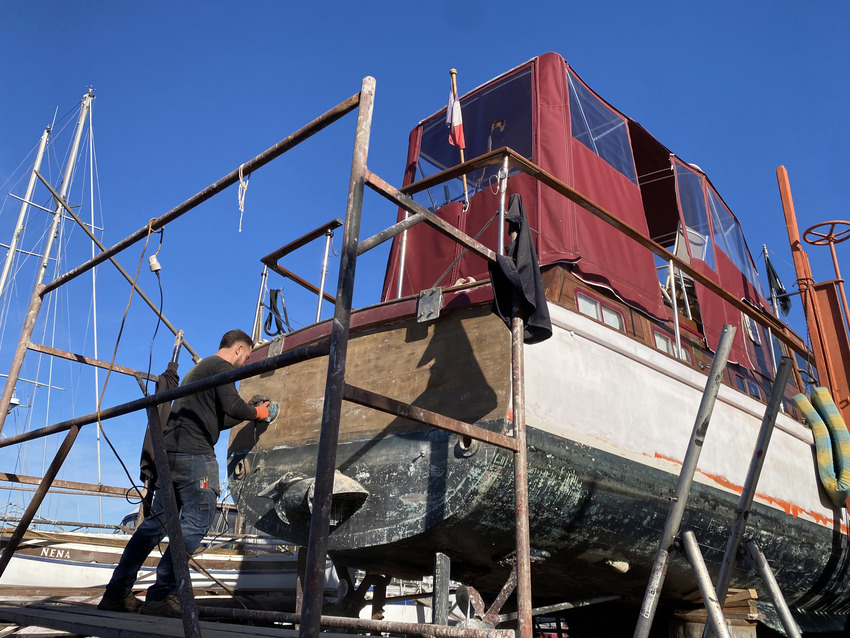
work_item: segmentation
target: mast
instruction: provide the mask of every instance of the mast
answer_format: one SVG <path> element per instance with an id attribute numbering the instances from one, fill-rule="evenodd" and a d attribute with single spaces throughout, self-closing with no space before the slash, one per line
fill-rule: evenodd
<path id="1" fill-rule="evenodd" d="M 16 385 L 41 304 L 43 285 L 53 245 L 64 210 L 62 203 L 57 203 L 51 224 L 49 229 L 41 263 L 37 273 L 32 295 L 24 325 L 0 400 L 0 406 L 8 406 Z M 70 187 L 83 130 L 94 95 L 93 91 L 90 89 L 82 98 L 81 108 L 72 146 L 60 191 L 60 198 L 64 201 Z M 5 423 L 7 410 L 0 407 L 0 433 Z"/>
<path id="2" fill-rule="evenodd" d="M 850 344 L 833 282 L 815 283 L 808 257 L 802 247 L 787 171 L 784 166 L 778 166 L 777 177 L 789 241 L 805 314 L 807 326 L 811 340 L 811 348 L 819 377 L 819 384 L 828 388 L 845 421 L 850 418 Z"/>
<path id="3" fill-rule="evenodd" d="M 39 147 L 21 207 L 11 242 L 6 257 L 0 278 L 0 297 L 2 297 L 15 254 L 17 250 L 17 246 L 23 227 L 23 223 L 34 191 L 37 178 L 36 175 L 40 169 L 43 157 L 51 130 L 50 126 L 47 126 L 41 137 Z"/>
<path id="4" fill-rule="evenodd" d="M 69 190 L 76 163 L 76 161 L 83 130 L 94 95 L 93 91 L 90 89 L 83 97 L 79 116 L 71 150 L 59 194 L 61 199 L 65 200 Z M 54 241 L 58 234 L 58 227 L 64 212 L 63 205 L 57 203 L 49 231 L 40 269 L 36 278 L 36 286 L 43 283 Z"/>
<path id="5" fill-rule="evenodd" d="M 88 109 L 89 137 L 89 162 L 90 194 L 90 217 L 92 234 L 95 230 L 94 168 L 94 151 L 92 113 L 92 108 Z M 97 269 L 93 268 L 91 272 L 92 280 L 92 306 L 93 328 L 93 357 L 98 360 L 98 345 L 96 279 Z M 97 481 L 98 485 L 102 485 L 101 443 L 102 425 L 98 420 L 96 431 Z M 98 369 L 94 368 L 94 377 L 95 405 L 98 405 L 99 383 Z M 103 524 L 102 510 L 103 496 L 98 496 L 98 523 Z M 91 245 L 91 255 L 93 259 L 96 255 L 96 245 L 93 239 Z"/>

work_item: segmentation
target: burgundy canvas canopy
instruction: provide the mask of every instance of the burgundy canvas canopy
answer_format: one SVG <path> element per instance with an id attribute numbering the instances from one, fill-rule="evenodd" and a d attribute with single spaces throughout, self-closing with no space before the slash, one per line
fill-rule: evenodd
<path id="1" fill-rule="evenodd" d="M 640 232 L 688 258 L 691 265 L 740 298 L 758 307 L 767 307 L 751 257 L 737 221 L 703 173 L 680 160 L 640 126 L 596 95 L 558 54 L 548 53 L 508 72 L 461 98 L 467 160 L 507 145 Z M 660 289 L 655 256 L 587 211 L 518 171 L 508 179 L 508 194 L 521 194 L 534 235 L 541 267 L 558 262 L 571 264 L 572 272 L 588 283 L 610 289 L 627 304 L 662 321 L 669 318 Z M 488 276 L 486 263 L 422 223 L 408 231 L 400 295 L 415 294 L 426 288 L 451 285 L 464 278 L 482 279 Z M 416 201 L 491 248 L 497 248 L 498 166 L 468 175 L 469 208 L 464 211 L 462 180 L 415 194 Z M 460 151 L 449 143 L 444 110 L 421 122 L 411 133 L 404 185 L 460 164 Z M 709 347 L 715 348 L 723 323 L 740 327 L 733 358 L 743 362 L 748 351 L 741 335 L 742 316 L 739 311 L 697 285 L 697 293 Z M 395 298 L 399 285 L 401 237 L 395 237 L 383 289 L 383 299 Z"/>

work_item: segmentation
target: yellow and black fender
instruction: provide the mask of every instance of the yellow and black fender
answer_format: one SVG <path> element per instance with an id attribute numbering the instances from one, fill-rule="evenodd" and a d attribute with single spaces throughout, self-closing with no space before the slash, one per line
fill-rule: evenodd
<path id="1" fill-rule="evenodd" d="M 805 394 L 798 394 L 792 398 L 809 423 L 814 435 L 816 449 L 818 473 L 822 484 L 829 497 L 836 507 L 844 507 L 850 494 L 850 434 L 840 414 L 827 389 L 823 387 L 816 387 L 812 393 L 810 402 Z"/>

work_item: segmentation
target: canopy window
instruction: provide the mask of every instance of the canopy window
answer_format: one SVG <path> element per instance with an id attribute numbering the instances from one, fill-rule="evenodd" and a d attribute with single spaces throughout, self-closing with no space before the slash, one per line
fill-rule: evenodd
<path id="1" fill-rule="evenodd" d="M 625 119 L 614 112 L 593 94 L 576 78 L 572 72 L 568 71 L 567 76 L 569 91 L 570 117 L 572 136 L 617 170 L 635 184 L 638 184 L 630 141 Z"/>
<path id="2" fill-rule="evenodd" d="M 752 285 L 759 296 L 764 297 L 764 292 L 757 272 L 739 224 L 732 214 L 712 187 L 708 185 L 708 198 L 712 221 L 715 242 L 718 248 L 725 254 Z M 758 298 L 750 298 L 751 302 L 758 303 Z"/>
<path id="3" fill-rule="evenodd" d="M 703 177 L 688 166 L 674 159 L 677 195 L 682 218 L 684 222 L 688 248 L 692 259 L 700 260 L 713 270 L 716 268 L 712 243 L 710 221 L 703 188 Z"/>
<path id="4" fill-rule="evenodd" d="M 470 159 L 502 147 L 508 147 L 532 161 L 532 68 L 528 66 L 516 73 L 484 87 L 461 101 L 462 118 L 466 143 L 465 158 Z M 448 143 L 448 129 L 444 115 L 432 118 L 423 124 L 415 180 L 422 179 L 461 163 L 459 149 Z M 459 178 L 437 189 L 416 194 L 415 201 L 432 210 L 449 203 L 463 198 L 463 181 Z M 496 179 L 500 167 L 492 166 L 468 176 L 469 196 L 489 186 L 491 181 Z"/>

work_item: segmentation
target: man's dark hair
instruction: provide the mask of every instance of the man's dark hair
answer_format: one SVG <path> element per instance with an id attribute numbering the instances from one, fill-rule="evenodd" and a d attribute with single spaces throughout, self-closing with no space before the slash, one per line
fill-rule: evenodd
<path id="1" fill-rule="evenodd" d="M 250 336 L 240 329 L 236 329 L 226 332 L 222 337 L 219 345 L 219 349 L 228 348 L 238 343 L 243 343 L 253 348 L 254 346 L 254 342 Z"/>

